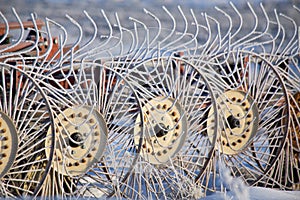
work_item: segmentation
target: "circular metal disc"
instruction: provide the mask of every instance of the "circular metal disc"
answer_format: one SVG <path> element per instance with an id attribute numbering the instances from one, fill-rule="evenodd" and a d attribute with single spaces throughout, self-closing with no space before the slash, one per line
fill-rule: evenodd
<path id="1" fill-rule="evenodd" d="M 13 122 L 4 112 L 0 111 L 0 178 L 8 171 L 14 162 L 17 154 L 18 146 L 18 136 L 16 128 Z"/>
<path id="2" fill-rule="evenodd" d="M 158 97 L 150 100 L 147 104 L 143 106 L 142 110 L 144 114 L 144 121 L 146 128 L 145 138 L 142 143 L 142 157 L 148 162 L 159 165 L 160 164 L 165 164 L 181 149 L 186 138 L 187 132 L 187 119 L 179 103 L 170 98 Z M 136 126 L 135 130 L 135 143 L 138 147 L 140 141 L 140 137 L 138 134 L 141 130 L 140 126 Z M 141 124 L 140 117 L 137 117 L 136 124 Z"/>
<path id="3" fill-rule="evenodd" d="M 107 143 L 107 136 L 108 132 L 105 120 L 99 112 L 91 107 L 87 106 L 83 106 L 81 107 L 76 107 L 68 108 L 61 113 L 55 118 L 56 128 L 56 146 L 54 156 L 54 162 L 53 166 L 56 171 L 67 176 L 77 176 L 82 175 L 87 172 L 92 165 L 99 161 L 103 153 Z M 46 145 L 51 142 L 51 140 L 47 140 Z M 50 154 L 47 150 L 47 156 Z"/>
<path id="4" fill-rule="evenodd" d="M 219 140 L 221 145 L 217 147 L 222 153 L 230 155 L 236 154 L 243 150 L 250 143 L 257 132 L 258 126 L 259 116 L 258 109 L 252 98 L 243 91 L 235 90 L 228 90 L 224 94 L 217 98 L 217 102 L 221 115 L 222 122 L 220 129 L 220 136 Z M 208 130 L 208 135 L 214 134 L 212 130 Z M 213 107 L 210 111 L 210 115 L 214 112 Z M 211 124 L 211 120 L 208 120 L 208 126 L 212 125 Z"/>

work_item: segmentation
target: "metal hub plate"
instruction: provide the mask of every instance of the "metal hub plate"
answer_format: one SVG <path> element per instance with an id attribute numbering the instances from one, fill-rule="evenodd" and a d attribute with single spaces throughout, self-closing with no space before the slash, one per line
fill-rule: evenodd
<path id="1" fill-rule="evenodd" d="M 237 154 L 245 148 L 256 134 L 258 128 L 258 124 L 259 116 L 258 109 L 252 98 L 243 91 L 234 90 L 227 91 L 217 99 L 217 104 L 218 104 L 221 122 L 220 124 L 218 141 L 220 145 L 218 148 L 223 154 L 232 155 Z M 213 119 L 207 121 L 209 127 L 215 122 Z M 212 130 L 208 129 L 208 135 L 212 136 L 213 132 Z M 208 114 L 211 115 L 214 111 L 213 106 Z"/>
<path id="2" fill-rule="evenodd" d="M 0 111 L 0 178 L 8 171 L 14 162 L 17 153 L 18 147 L 18 137 L 16 128 L 12 120 L 4 113 Z"/>
<path id="3" fill-rule="evenodd" d="M 55 118 L 56 130 L 56 144 L 54 156 L 54 162 L 53 167 L 57 172 L 67 176 L 78 176 L 83 174 L 95 163 L 101 158 L 106 147 L 108 130 L 103 116 L 96 110 L 88 106 L 81 107 L 74 107 L 66 109 Z M 46 142 L 50 143 L 50 139 Z M 46 155 L 50 155 L 48 151 Z"/>
<path id="4" fill-rule="evenodd" d="M 142 111 L 144 114 L 144 122 L 146 129 L 145 135 L 142 141 L 142 157 L 148 162 L 157 165 L 166 163 L 169 159 L 175 156 L 177 152 L 181 149 L 184 143 L 187 133 L 187 120 L 185 115 L 179 103 L 170 98 L 160 97 L 156 97 L 143 106 Z M 136 146 L 139 146 L 141 126 L 136 126 L 134 130 L 135 135 L 134 139 Z M 139 115 L 136 120 L 136 124 L 141 124 L 140 117 Z"/>

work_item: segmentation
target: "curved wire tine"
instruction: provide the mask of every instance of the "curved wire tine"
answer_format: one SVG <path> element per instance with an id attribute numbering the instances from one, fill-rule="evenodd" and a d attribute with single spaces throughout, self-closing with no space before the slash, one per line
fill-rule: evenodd
<path id="1" fill-rule="evenodd" d="M 291 37 L 289 38 L 285 38 L 283 39 L 288 41 L 288 42 L 285 46 L 285 48 L 280 50 L 281 51 L 277 53 L 283 55 L 290 55 L 291 53 L 291 49 L 294 48 L 295 45 L 297 45 L 297 36 L 298 32 L 297 27 L 298 29 L 296 22 L 290 17 L 282 13 L 280 13 L 280 17 L 281 16 L 288 20 L 292 23 L 294 28 L 293 29 L 294 32 L 293 33 Z M 293 30 L 289 30 L 290 33 Z"/>
<path id="2" fill-rule="evenodd" d="M 156 35 L 152 40 L 152 42 L 151 40 L 149 44 L 151 47 L 156 40 L 157 42 L 157 40 L 161 33 L 162 27 L 160 19 L 153 13 L 148 10 L 144 8 L 144 12 L 155 20 L 158 26 L 157 27 L 157 33 L 154 35 Z"/>
<path id="3" fill-rule="evenodd" d="M 108 26 L 109 31 L 109 35 L 101 35 L 101 38 L 107 39 L 106 40 L 101 47 L 97 49 L 93 55 L 95 56 L 93 57 L 99 56 L 97 57 L 102 57 L 102 62 L 109 62 L 114 60 L 116 61 L 121 58 L 123 59 L 129 54 L 130 54 L 135 51 L 135 47 L 132 45 L 134 44 L 133 37 L 134 39 L 132 32 L 127 29 L 124 27 L 122 25 L 119 18 L 118 13 L 115 13 L 114 15 L 116 22 L 116 24 L 112 24 L 108 18 L 104 10 L 102 10 L 102 14 Z M 124 39 L 125 35 L 125 33 L 129 33 L 131 36 L 128 42 L 128 43 L 125 44 L 125 40 L 129 38 Z M 114 27 L 119 31 L 114 31 L 113 28 Z M 128 44 L 130 44 L 129 46 L 128 48 Z"/>
<path id="4" fill-rule="evenodd" d="M 176 21 L 173 15 L 167 10 L 165 6 L 162 7 L 163 9 L 167 14 L 170 18 L 172 22 L 172 26 L 170 34 L 167 35 L 169 36 L 166 36 L 162 41 L 161 39 L 160 43 L 163 43 L 169 39 L 174 33 L 176 29 Z"/>
<path id="5" fill-rule="evenodd" d="M 117 23 L 118 24 L 112 24 L 109 20 L 104 10 L 101 10 L 103 16 L 108 26 L 109 31 L 109 35 L 108 36 L 104 35 L 101 35 L 101 38 L 105 38 L 106 40 L 105 42 L 94 50 L 94 54 L 91 55 L 94 57 L 101 57 L 103 63 L 107 57 L 107 59 L 113 58 L 113 55 L 117 54 L 121 57 L 125 54 L 123 36 L 124 38 L 123 28 L 120 22 L 120 21 L 117 11 L 114 16 Z M 117 27 L 118 31 L 113 31 L 113 27 Z M 128 51 L 130 51 L 130 47 Z"/>
<path id="6" fill-rule="evenodd" d="M 212 20 L 217 26 L 217 34 L 216 32 L 215 37 L 210 45 L 210 48 L 208 49 L 207 50 L 213 54 L 215 54 L 221 50 L 223 45 L 222 44 L 221 42 L 222 40 L 220 28 L 220 23 L 214 18 L 208 15 L 206 15 L 208 21 L 209 19 Z"/>
<path id="7" fill-rule="evenodd" d="M 133 21 L 134 27 L 134 31 L 136 38 L 137 44 L 137 46 L 138 44 L 136 53 L 135 51 L 132 57 L 132 60 L 137 60 L 145 58 L 147 55 L 151 50 L 148 44 L 149 44 L 149 39 L 150 41 L 149 34 L 149 30 L 147 26 L 144 22 L 137 19 L 133 17 L 129 17 L 129 20 Z M 145 32 L 145 36 L 140 40 L 139 31 L 138 26 L 136 25 L 140 24 Z M 140 43 L 138 42 L 141 41 Z"/>
<path id="8" fill-rule="evenodd" d="M 271 22 L 269 17 L 262 3 L 260 3 L 260 7 L 263 13 L 264 17 L 266 20 L 265 28 L 262 32 L 258 32 L 259 34 L 255 37 L 250 40 L 252 41 L 254 41 L 254 44 L 252 46 L 250 42 L 249 40 L 249 42 L 250 44 L 247 44 L 247 48 L 251 48 L 259 46 L 261 49 L 262 47 L 262 51 L 265 52 L 265 49 L 263 45 L 272 42 L 273 36 L 272 38 L 272 34 L 268 32 Z M 264 37 L 270 38 L 269 40 L 265 39 L 266 40 L 260 41 L 257 45 L 257 42 L 255 43 L 255 40 Z M 258 21 L 257 17 L 256 18 Z"/>
<path id="9" fill-rule="evenodd" d="M 192 9 L 190 9 L 190 13 L 192 17 L 193 21 L 190 23 L 195 27 L 195 31 L 194 33 L 188 32 L 189 24 L 189 22 L 186 15 L 183 11 L 180 6 L 177 6 L 177 9 L 183 21 L 183 30 L 179 30 L 179 27 L 175 18 L 173 14 L 165 7 L 163 7 L 164 10 L 170 18 L 172 22 L 172 27 L 169 34 L 164 38 L 161 40 L 156 42 L 161 46 L 159 48 L 163 50 L 163 55 L 161 56 L 166 56 L 171 53 L 180 54 L 180 53 L 184 55 L 186 53 L 191 54 L 191 52 L 195 53 L 195 52 L 198 47 L 198 43 L 196 37 L 198 36 L 199 30 L 199 26 L 197 26 L 198 22 Z M 167 41 L 170 40 L 170 42 Z"/>
<path id="10" fill-rule="evenodd" d="M 251 31 L 249 31 L 249 33 L 240 39 L 238 40 L 234 43 L 233 42 L 233 46 L 235 43 L 240 44 L 244 44 L 240 41 L 242 41 L 247 38 L 249 37 L 255 32 L 258 25 L 258 20 L 257 16 L 250 3 L 248 2 L 247 4 L 251 12 L 255 19 L 255 24 Z M 241 26 L 243 22 L 244 21 L 241 21 Z"/>
<path id="11" fill-rule="evenodd" d="M 113 55 L 117 54 L 119 58 L 120 57 L 131 51 L 131 46 L 126 52 L 126 50 L 124 46 L 124 42 L 123 35 L 124 37 L 123 29 L 124 29 L 121 24 L 120 21 L 119 17 L 117 13 L 115 13 L 115 17 L 117 24 L 112 24 L 108 18 L 104 10 L 101 10 L 103 16 L 106 22 L 109 31 L 108 35 L 100 35 L 100 38 L 105 40 L 104 42 L 91 49 L 87 52 L 89 56 L 81 55 L 87 59 L 89 58 L 95 61 L 101 57 L 101 62 L 106 62 L 106 60 L 110 60 L 114 57 Z M 118 31 L 114 32 L 113 27 L 117 27 Z"/>
<path id="12" fill-rule="evenodd" d="M 65 28 L 61 25 L 56 22 L 55 21 L 48 18 L 45 18 L 46 24 L 46 36 L 45 38 L 47 42 L 47 47 L 45 51 L 45 52 L 38 53 L 37 52 L 37 56 L 31 56 L 32 61 L 29 66 L 30 66 L 36 69 L 30 73 L 34 76 L 37 77 L 49 72 L 50 69 L 57 68 L 61 67 L 61 63 L 62 63 L 64 57 L 66 57 L 64 54 L 63 49 L 66 44 L 67 38 L 67 32 Z M 57 49 L 53 50 L 54 44 L 54 42 L 52 38 L 52 32 L 50 26 L 51 25 L 53 25 L 59 28 L 63 33 L 58 36 L 56 40 Z"/>
<path id="13" fill-rule="evenodd" d="M 40 73 L 41 71 L 35 73 L 36 76 L 43 76 L 43 81 L 47 80 L 56 82 L 57 81 L 61 82 L 69 80 L 70 77 L 74 76 L 78 70 L 80 71 L 77 66 L 75 69 L 73 65 L 75 60 L 79 60 L 79 58 L 85 56 L 83 50 L 87 47 L 93 42 L 96 37 L 97 28 L 93 20 L 89 16 L 85 11 L 87 17 L 93 24 L 95 28 L 94 34 L 80 49 L 79 47 L 79 52 L 76 51 L 79 44 L 82 40 L 82 29 L 80 25 L 70 16 L 66 15 L 69 20 L 79 29 L 79 36 L 75 42 L 67 47 L 66 43 L 68 39 L 68 33 L 66 29 L 60 24 L 51 19 L 47 19 L 47 23 L 48 39 L 50 41 L 50 45 L 45 54 L 47 55 L 41 63 L 40 71 L 41 69 L 45 73 Z M 59 38 L 58 43 L 56 48 L 52 52 L 53 43 L 52 38 L 51 31 L 49 27 L 49 23 L 53 24 L 61 30 L 62 30 L 63 34 L 58 37 Z M 52 76 L 58 73 L 62 75 L 60 76 L 62 77 Z M 50 50 L 52 54 L 50 57 Z M 76 88 L 72 89 L 76 91 Z"/>
<path id="14" fill-rule="evenodd" d="M 229 25 L 227 31 L 222 38 L 223 38 L 221 41 L 222 44 L 224 39 L 225 41 L 223 42 L 229 42 L 228 38 L 230 35 L 231 29 L 232 31 L 233 24 L 232 20 L 229 14 L 228 14 L 220 8 L 216 6 L 215 9 L 220 12 L 228 19 Z"/>
<path id="15" fill-rule="evenodd" d="M 0 43 L 2 43 L 5 39 L 5 37 L 6 39 L 9 33 L 9 25 L 7 19 L 1 11 L 0 13 L 0 17 L 3 19 L 5 26 L 4 36 L 3 34 L 1 40 L 0 38 Z"/>
<path id="16" fill-rule="evenodd" d="M 20 29 L 20 33 L 18 38 L 15 42 L 8 45 L 8 46 L 1 49 L 0 52 L 8 52 L 10 53 L 5 53 L 2 55 L 0 55 L 0 58 L 10 57 L 17 56 L 27 53 L 36 48 L 38 41 L 38 37 L 36 37 L 36 41 L 27 41 L 25 42 L 32 43 L 32 46 L 25 50 L 21 50 L 14 52 L 10 52 L 9 50 L 14 48 L 18 46 L 22 41 L 23 37 L 24 39 L 25 30 L 24 26 L 18 14 L 14 8 L 12 8 L 12 11 L 17 20 L 17 22 L 19 25 Z M 36 32 L 36 36 L 38 36 L 39 31 L 37 28 L 34 17 L 32 18 L 35 28 L 34 28 Z M 9 22 L 7 25 L 5 21 L 6 27 L 6 31 L 8 35 L 9 33 Z"/>
<path id="17" fill-rule="evenodd" d="M 86 59 L 91 59 L 97 55 L 105 51 L 112 51 L 111 49 L 115 48 L 115 47 L 110 45 L 108 48 L 104 48 L 105 45 L 109 44 L 110 40 L 113 39 L 113 38 L 118 40 L 119 41 L 115 44 L 113 45 L 118 46 L 121 40 L 116 37 L 115 37 L 111 34 L 113 33 L 111 23 L 109 22 L 104 10 L 101 10 L 102 14 L 104 17 L 108 25 L 110 32 L 109 38 L 105 43 L 95 47 L 91 48 L 92 43 L 95 43 L 96 39 L 98 35 L 97 33 L 98 31 L 97 25 L 95 21 L 93 19 L 88 13 L 87 11 L 84 11 L 84 13 L 88 19 L 92 24 L 94 29 L 93 32 L 93 36 L 83 45 L 76 51 L 76 55 L 75 59 L 78 60 L 83 57 Z M 117 20 L 118 21 L 119 21 L 117 13 L 115 16 Z M 89 48 L 88 51 L 84 52 L 87 48 Z M 80 25 L 78 24 L 77 24 L 78 26 Z"/>
<path id="18" fill-rule="evenodd" d="M 179 11 L 184 22 L 184 28 L 183 32 L 182 32 L 179 34 L 180 36 L 171 42 L 162 47 L 163 48 L 168 48 L 168 47 L 173 45 L 177 43 L 177 42 L 182 40 L 185 35 L 186 35 L 188 27 L 188 23 L 185 15 L 182 10 L 180 6 L 177 7 Z M 176 27 L 176 22 L 174 18 L 168 10 L 164 7 L 164 9 L 169 15 L 172 19 L 173 22 L 174 20 L 174 27 Z M 176 31 L 177 33 L 177 30 Z M 171 34 L 170 35 L 171 37 Z"/>
<path id="19" fill-rule="evenodd" d="M 122 46 L 126 45 L 130 45 L 129 46 L 127 51 L 121 50 L 120 51 L 120 57 L 119 55 L 117 59 L 125 59 L 130 55 L 132 55 L 135 51 L 136 53 L 136 41 L 134 35 L 134 33 L 130 30 L 122 26 L 120 22 L 118 17 L 117 17 L 117 21 L 118 23 L 114 25 L 116 28 L 117 26 L 120 31 L 120 39 L 119 43 L 123 45 Z M 124 40 L 123 42 L 124 37 L 124 33 L 128 33 L 130 36 L 129 40 L 126 41 L 130 44 L 126 44 Z M 119 16 L 117 14 L 116 12 L 116 16 Z"/>
<path id="20" fill-rule="evenodd" d="M 19 36 L 19 37 L 16 42 L 9 46 L 1 50 L 4 51 L 5 51 L 14 47 L 18 45 L 21 41 L 24 35 L 24 27 L 21 20 L 19 16 L 14 8 L 12 8 L 12 11 L 17 20 L 17 23 L 19 23 L 21 31 L 20 35 Z M 9 25 L 10 24 L 6 23 L 7 21 L 5 20 L 6 22 L 5 21 L 6 26 L 6 31 L 8 35 L 9 32 Z"/>
<path id="21" fill-rule="evenodd" d="M 63 58 L 65 57 L 64 51 L 63 50 L 67 40 L 66 35 L 64 38 L 62 34 L 58 34 L 57 38 L 53 39 L 52 36 L 50 25 L 50 23 L 54 24 L 58 27 L 62 28 L 60 29 L 64 32 L 64 36 L 66 34 L 65 29 L 57 24 L 54 23 L 54 21 L 47 18 L 46 19 L 46 27 L 48 38 L 49 46 L 46 53 L 45 52 L 46 55 L 41 65 L 41 70 L 49 70 L 50 68 L 54 68 L 58 66 L 63 62 Z M 54 40 L 55 40 L 57 47 L 56 51 L 54 53 L 52 49 L 53 47 L 54 49 Z"/>
<path id="22" fill-rule="evenodd" d="M 207 62 L 207 59 L 212 52 L 209 51 L 212 38 L 212 34 L 213 34 L 210 23 L 208 21 L 208 17 L 206 13 L 201 13 L 201 15 L 204 19 L 205 23 L 205 25 L 200 24 L 197 19 L 195 20 L 196 24 L 193 24 L 197 27 L 196 29 L 198 30 L 195 32 L 199 34 L 195 35 L 195 36 L 197 39 L 195 46 L 197 47 L 194 51 L 194 55 L 189 58 L 196 66 L 201 66 L 206 65 L 203 63 Z M 200 28 L 204 30 L 205 31 L 204 33 L 200 32 Z M 203 44 L 200 44 L 200 40 L 204 40 Z"/>
<path id="23" fill-rule="evenodd" d="M 67 14 L 66 13 L 66 17 L 70 20 L 71 23 L 75 25 L 75 27 L 77 27 L 79 31 L 79 36 L 77 36 L 77 40 L 75 41 L 72 49 L 69 50 L 70 54 L 70 55 L 73 59 L 74 53 L 75 53 L 73 48 L 77 46 L 79 45 L 82 39 L 83 35 L 83 31 L 81 26 L 77 21 Z"/>
<path id="24" fill-rule="evenodd" d="M 235 6 L 233 2 L 230 2 L 230 6 L 231 6 L 238 16 L 240 21 L 239 24 L 239 26 L 235 32 L 231 34 L 232 39 L 233 38 L 238 34 L 239 34 L 242 28 L 243 22 L 243 18 L 241 14 Z"/>
<path id="25" fill-rule="evenodd" d="M 43 52 L 38 47 L 35 49 L 36 53 L 35 57 L 33 54 L 30 58 L 32 59 L 31 65 L 34 66 L 35 70 L 37 69 L 36 66 L 40 65 L 44 67 L 42 68 L 47 68 L 47 64 L 44 63 L 48 61 L 53 61 L 53 57 L 49 59 L 49 55 L 52 49 L 53 45 L 52 36 L 50 30 L 48 21 L 46 19 L 46 31 L 44 32 L 45 36 L 40 36 L 43 34 L 42 31 L 38 32 L 36 38 L 37 36 L 37 41 L 38 45 L 45 45 L 46 50 Z M 47 42 L 46 42 L 47 44 L 42 43 L 44 42 L 44 41 L 40 44 L 38 43 L 42 42 L 40 40 L 41 37 L 44 37 Z M 33 19 L 35 18 L 34 14 L 30 14 Z M 37 26 L 35 22 L 34 21 L 36 27 Z"/>
<path id="26" fill-rule="evenodd" d="M 193 21 L 191 24 L 192 25 L 195 27 L 195 32 L 191 33 L 187 32 L 188 27 L 188 23 L 187 19 L 185 15 L 180 7 L 178 7 L 178 9 L 180 12 L 184 20 L 185 28 L 183 32 L 181 31 L 176 31 L 178 36 L 179 35 L 181 36 L 177 38 L 176 41 L 177 44 L 175 45 L 174 46 L 175 42 L 174 40 L 174 44 L 170 43 L 169 43 L 168 47 L 169 46 L 168 51 L 172 53 L 173 52 L 177 53 L 187 54 L 186 56 L 191 56 L 191 54 L 196 54 L 197 50 L 199 47 L 197 39 L 197 37 L 199 33 L 199 28 L 197 19 L 192 9 L 190 9 L 190 11 Z M 183 38 L 184 40 L 186 36 L 189 39 L 186 41 L 182 40 Z M 167 47 L 162 47 L 165 48 Z"/>
<path id="27" fill-rule="evenodd" d="M 259 39 L 264 37 L 268 35 L 269 23 L 269 18 L 262 4 L 260 4 L 260 6 L 263 12 L 267 22 L 265 27 L 263 31 L 258 31 L 257 29 L 259 21 L 256 13 L 250 3 L 248 2 L 247 4 L 249 9 L 251 13 L 254 18 L 254 23 L 255 23 L 252 29 L 243 36 L 240 38 L 236 40 L 236 36 L 240 36 L 241 34 L 239 33 L 243 26 L 244 21 L 242 15 L 234 5 L 235 4 L 231 4 L 232 7 L 237 14 L 240 21 L 239 26 L 236 32 L 236 33 L 229 34 L 231 32 L 233 28 L 233 24 L 231 16 L 221 9 L 217 7 L 215 7 L 217 11 L 221 12 L 223 14 L 227 17 L 229 22 L 229 26 L 225 35 L 220 39 L 223 43 L 224 40 L 224 47 L 229 41 L 233 42 L 229 45 L 235 48 L 240 48 L 238 47 L 248 48 L 252 48 L 251 44 L 252 45 L 254 46 L 258 44 L 254 43 L 251 43 L 259 40 Z M 258 43 L 260 44 L 267 43 L 270 41 L 262 41 Z M 230 38 L 228 38 L 229 36 L 230 34 Z"/>
<path id="28" fill-rule="evenodd" d="M 183 51 L 189 51 L 197 49 L 198 44 L 196 40 L 199 30 L 199 26 L 195 26 L 195 33 L 188 33 L 188 23 L 187 18 L 185 14 L 178 5 L 178 11 L 183 20 L 183 30 L 177 30 L 178 28 L 175 18 L 171 12 L 164 6 L 163 9 L 171 21 L 172 27 L 171 29 L 167 29 L 163 27 L 161 22 L 159 18 L 155 14 L 151 12 L 146 9 L 144 10 L 146 14 L 150 15 L 150 17 L 154 19 L 158 26 L 151 34 L 155 33 L 153 38 L 149 38 L 149 32 L 150 30 L 147 23 L 134 18 L 130 17 L 134 24 L 134 32 L 135 40 L 137 45 L 135 53 L 130 56 L 133 60 L 144 59 L 144 56 L 149 55 L 150 58 L 154 52 L 156 55 L 160 51 L 165 55 L 172 53 L 177 53 Z M 194 21 L 191 23 L 198 24 L 197 20 L 192 10 L 191 9 L 191 13 Z M 169 31 L 165 37 L 161 38 L 162 34 L 162 31 Z M 137 29 L 137 24 L 141 24 L 142 30 Z M 187 41 L 182 41 L 185 36 Z M 140 41 L 140 35 L 144 38 Z M 188 46 L 193 43 L 192 47 Z M 142 29 L 145 33 L 143 35 Z M 156 50 L 159 49 L 159 51 Z"/>
<path id="29" fill-rule="evenodd" d="M 202 17 L 203 16 L 206 23 L 207 30 L 208 36 L 207 40 L 206 38 L 207 42 L 205 44 L 203 49 L 201 49 L 201 50 L 209 55 L 209 54 L 213 54 L 208 52 L 210 52 L 210 50 L 211 46 L 214 46 L 210 44 L 214 43 L 211 41 L 215 41 L 213 38 L 212 40 L 213 36 L 213 32 L 211 28 L 211 24 L 209 22 L 209 15 L 208 17 L 207 13 L 202 13 Z"/>

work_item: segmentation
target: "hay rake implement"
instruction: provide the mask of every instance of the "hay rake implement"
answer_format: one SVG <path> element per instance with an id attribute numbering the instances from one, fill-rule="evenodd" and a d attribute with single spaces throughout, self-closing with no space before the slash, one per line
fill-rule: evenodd
<path id="1" fill-rule="evenodd" d="M 107 25 L 106 31 L 102 34 L 93 18 L 85 11 L 85 20 L 91 25 L 93 32 L 89 38 L 84 36 L 85 27 L 70 16 L 65 17 L 74 27 L 65 27 L 51 19 L 39 20 L 33 14 L 30 21 L 22 21 L 13 9 L 17 22 L 10 22 L 0 13 L 3 22 L 0 26 L 0 95 L 0 128 L 1 144 L 0 171 L 1 197 L 78 198 L 111 197 L 137 199 L 199 198 L 217 190 L 223 190 L 222 173 L 226 167 L 233 177 L 239 177 L 248 185 L 294 190 L 299 188 L 299 115 L 300 111 L 299 22 L 284 14 L 279 15 L 275 10 L 272 16 L 260 5 L 261 18 L 252 6 L 248 4 L 252 27 L 244 25 L 245 20 L 237 7 L 231 3 L 229 11 L 216 8 L 220 15 L 212 16 L 206 13 L 184 12 L 180 7 L 172 12 L 165 8 L 158 14 L 145 9 L 145 15 L 142 19 L 130 17 L 127 23 L 122 23 L 117 14 L 113 18 L 102 11 L 102 15 Z M 72 28 L 76 28 L 78 35 L 73 36 Z M 299 15 L 299 8 L 295 6 L 294 10 Z"/>

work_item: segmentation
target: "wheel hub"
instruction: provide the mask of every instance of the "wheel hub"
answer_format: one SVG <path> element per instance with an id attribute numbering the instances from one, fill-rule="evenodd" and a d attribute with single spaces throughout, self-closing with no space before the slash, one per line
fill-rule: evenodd
<path id="1" fill-rule="evenodd" d="M 14 162 L 17 153 L 18 147 L 18 137 L 16 128 L 12 120 L 4 113 L 0 111 L 0 178 L 8 171 Z"/>
<path id="2" fill-rule="evenodd" d="M 55 170 L 64 175 L 71 176 L 75 176 L 83 174 L 96 162 L 100 159 L 103 154 L 107 141 L 108 130 L 104 119 L 98 111 L 85 105 L 84 107 L 68 108 L 58 115 L 55 120 L 56 126 L 56 146 L 54 156 L 54 164 L 53 166 Z M 50 139 L 48 139 L 48 143 L 50 143 Z M 48 151 L 46 155 L 50 155 Z"/>
<path id="3" fill-rule="evenodd" d="M 245 92 L 237 90 L 231 90 L 227 91 L 217 99 L 217 103 L 219 107 L 220 118 L 221 120 L 219 132 L 220 136 L 218 140 L 220 143 L 220 147 L 217 148 L 224 154 L 232 155 L 236 154 L 243 150 L 249 143 L 257 132 L 259 115 L 257 106 L 254 104 L 254 100 L 248 95 Z M 214 123 L 214 119 L 208 119 L 208 126 L 210 126 Z M 208 129 L 208 135 L 211 136 L 214 134 L 212 129 Z M 211 116 L 214 111 L 213 106 L 208 114 Z"/>
<path id="4" fill-rule="evenodd" d="M 171 158 L 175 156 L 177 152 L 181 149 L 184 143 L 187 133 L 187 120 L 179 103 L 174 100 L 170 98 L 156 97 L 143 106 L 142 110 L 144 114 L 144 121 L 146 129 L 145 136 L 142 141 L 142 157 L 148 162 L 155 164 L 162 164 L 167 162 Z M 142 131 L 140 126 L 136 126 L 134 130 L 135 136 L 135 145 L 138 146 L 139 145 L 140 133 Z M 140 117 L 141 116 L 137 116 L 136 124 L 141 124 Z"/>

